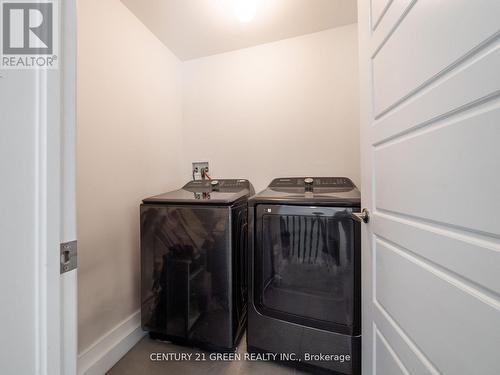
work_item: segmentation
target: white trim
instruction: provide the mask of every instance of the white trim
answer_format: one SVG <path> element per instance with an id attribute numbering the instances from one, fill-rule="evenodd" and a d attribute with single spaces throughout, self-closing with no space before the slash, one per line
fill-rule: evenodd
<path id="1" fill-rule="evenodd" d="M 49 264 L 48 253 L 48 236 L 49 218 L 47 210 L 49 196 L 47 190 L 47 176 L 48 172 L 47 141 L 49 131 L 47 118 L 49 110 L 48 102 L 54 100 L 54 97 L 48 97 L 48 79 L 46 70 L 38 70 L 35 74 L 34 89 L 36 93 L 36 99 L 34 104 L 35 120 L 34 128 L 35 136 L 35 200 L 35 223 L 36 237 L 34 246 L 35 250 L 34 288 L 35 292 L 35 309 L 34 313 L 35 325 L 35 370 L 37 374 L 47 375 L 48 371 L 48 349 L 49 345 L 47 316 L 48 302 L 48 275 L 47 268 Z M 50 285 L 57 288 L 59 285 Z M 55 128 L 59 124 L 53 124 Z"/>
<path id="2" fill-rule="evenodd" d="M 78 375 L 100 375 L 104 374 L 116 364 L 145 334 L 140 325 L 140 311 L 137 311 L 105 334 L 87 349 L 78 356 Z"/>
<path id="3" fill-rule="evenodd" d="M 60 113 L 61 123 L 60 138 L 60 210 L 60 243 L 68 242 L 77 239 L 76 228 L 76 190 L 75 186 L 76 164 L 76 68 L 77 49 L 77 19 L 76 0 L 63 0 L 59 4 L 60 36 L 60 97 L 61 109 Z M 60 375 L 77 375 L 78 342 L 77 327 L 77 269 L 60 276 L 60 310 L 61 320 Z"/>

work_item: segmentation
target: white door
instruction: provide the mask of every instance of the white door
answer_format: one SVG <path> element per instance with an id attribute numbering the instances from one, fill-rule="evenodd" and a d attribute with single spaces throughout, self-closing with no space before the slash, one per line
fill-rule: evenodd
<path id="1" fill-rule="evenodd" d="M 7 375 L 71 375 L 76 374 L 77 340 L 76 323 L 76 270 L 60 274 L 60 243 L 75 240 L 74 154 L 75 110 L 76 6 L 73 0 L 60 1 L 59 15 L 54 21 L 59 23 L 59 70 L 40 69 L 0 70 L 0 373 Z M 30 6 L 34 1 L 22 1 Z M 0 16 L 0 28 L 5 19 Z"/>
<path id="2" fill-rule="evenodd" d="M 363 374 L 393 375 L 402 374 L 500 375 L 500 36 L 500 0 L 364 0 L 359 2 L 360 62 L 362 101 L 362 182 L 363 206 L 370 210 L 372 220 L 363 227 Z"/>

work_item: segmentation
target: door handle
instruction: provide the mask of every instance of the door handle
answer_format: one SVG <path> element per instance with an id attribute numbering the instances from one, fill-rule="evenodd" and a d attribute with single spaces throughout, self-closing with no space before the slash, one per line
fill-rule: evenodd
<path id="1" fill-rule="evenodd" d="M 361 212 L 354 212 L 351 214 L 353 219 L 356 221 L 362 223 L 360 222 L 368 223 L 370 218 L 369 212 L 368 209 L 364 208 L 363 208 Z"/>

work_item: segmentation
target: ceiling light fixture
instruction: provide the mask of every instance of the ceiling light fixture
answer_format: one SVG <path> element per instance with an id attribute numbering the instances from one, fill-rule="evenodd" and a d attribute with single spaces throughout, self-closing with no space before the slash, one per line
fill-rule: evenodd
<path id="1" fill-rule="evenodd" d="M 253 20 L 256 14 L 257 10 L 257 0 L 234 0 L 233 12 L 236 18 L 242 23 L 247 23 Z"/>

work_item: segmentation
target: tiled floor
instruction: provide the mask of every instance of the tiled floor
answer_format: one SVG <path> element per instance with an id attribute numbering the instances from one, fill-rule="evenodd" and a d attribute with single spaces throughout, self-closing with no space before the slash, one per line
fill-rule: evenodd
<path id="1" fill-rule="evenodd" d="M 297 375 L 305 373 L 298 370 L 270 362 L 236 361 L 225 362 L 219 361 L 208 361 L 204 362 L 192 361 L 152 361 L 150 358 L 151 353 L 196 353 L 201 351 L 158 341 L 152 340 L 148 337 L 145 337 L 124 356 L 108 373 L 111 375 L 154 375 L 158 374 L 189 375 L 249 375 L 253 374 L 264 375 Z M 246 341 L 244 336 L 237 351 L 240 353 L 246 352 Z"/>

